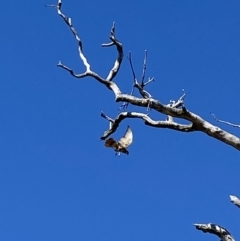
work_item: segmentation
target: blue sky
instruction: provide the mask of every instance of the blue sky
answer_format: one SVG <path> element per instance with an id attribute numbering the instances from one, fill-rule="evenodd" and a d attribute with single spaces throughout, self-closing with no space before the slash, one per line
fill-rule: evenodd
<path id="1" fill-rule="evenodd" d="M 191 224 L 213 222 L 228 228 L 236 240 L 240 238 L 238 209 L 229 202 L 229 194 L 240 196 L 240 187 L 239 183 L 240 163 L 238 151 L 201 133 L 180 133 L 169 130 L 157 129 L 145 126 L 140 120 L 125 120 L 113 136 L 119 138 L 130 124 L 134 134 L 134 142 L 130 148 L 130 156 L 115 157 L 113 150 L 105 148 L 99 138 L 108 127 L 107 121 L 100 117 L 100 109 L 113 118 L 118 114 L 119 103 L 115 103 L 113 94 L 91 78 L 77 80 L 55 65 L 60 61 L 81 73 L 84 68 L 78 56 L 76 43 L 70 31 L 54 9 L 44 7 L 45 4 L 55 4 L 45 0 L 20 2 L 15 0 L 1 2 L 1 50 L 0 113 L 0 237 L 2 241 L 37 240 L 132 241 L 159 240 L 164 239 L 173 240 L 180 239 L 200 241 L 218 239 L 197 231 Z M 106 77 L 116 57 L 116 48 L 101 48 L 101 44 L 107 42 L 112 22 L 116 21 L 116 36 L 124 45 L 125 57 L 120 71 L 115 80 L 124 92 L 129 93 L 132 85 L 132 76 L 126 56 L 131 50 L 136 73 L 141 77 L 144 49 L 148 50 L 147 77 L 155 77 L 156 82 L 147 87 L 154 97 L 167 104 L 170 100 L 179 98 L 183 88 L 189 92 L 185 102 L 186 107 L 216 125 L 209 112 L 215 113 L 217 117 L 240 124 L 240 98 L 239 94 L 240 58 L 240 2 L 236 0 L 228 1 L 187 0 L 131 1 L 73 0 L 63 2 L 63 12 L 72 19 L 74 25 L 82 39 L 85 53 L 94 71 Z M 221 125 L 225 129 L 239 136 L 240 130 Z M 162 121 L 165 117 L 151 111 L 151 116 Z M 140 110 L 130 106 L 129 111 Z"/>

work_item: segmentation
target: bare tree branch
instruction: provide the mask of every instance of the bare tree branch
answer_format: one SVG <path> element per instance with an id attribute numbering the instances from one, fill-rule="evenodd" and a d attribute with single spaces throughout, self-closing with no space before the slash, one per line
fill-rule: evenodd
<path id="1" fill-rule="evenodd" d="M 133 66 L 131 54 L 131 51 L 129 54 L 128 58 L 132 72 L 133 76 L 134 82 L 131 94 L 132 96 L 134 88 L 136 88 L 138 89 L 140 94 L 143 98 L 148 99 L 148 105 L 147 109 L 148 111 L 151 104 L 152 97 L 150 93 L 144 89 L 145 86 L 155 80 L 153 79 L 155 78 L 149 78 L 149 79 L 145 84 L 144 81 L 146 72 L 147 60 L 147 50 L 145 50 L 145 54 L 143 66 L 143 72 L 142 74 L 141 83 L 139 84 L 137 79 L 135 73 Z"/>
<path id="2" fill-rule="evenodd" d="M 58 0 L 58 4 L 56 6 L 54 5 L 48 5 L 46 6 L 56 7 L 59 15 L 64 21 L 70 29 L 74 36 L 78 44 L 78 49 L 80 58 L 83 62 L 84 66 L 86 67 L 86 71 L 85 72 L 80 74 L 76 74 L 73 70 L 65 65 L 63 65 L 60 60 L 57 66 L 62 68 L 66 70 L 73 76 L 77 78 L 81 78 L 89 76 L 93 77 L 101 83 L 103 84 L 110 89 L 116 94 L 120 94 L 120 90 L 117 85 L 113 83 L 111 85 L 111 82 L 116 75 L 118 71 L 120 68 L 123 56 L 123 51 L 122 44 L 118 41 L 116 40 L 115 35 L 115 23 L 111 29 L 111 33 L 110 38 L 112 42 L 109 44 L 102 45 L 105 46 L 109 46 L 116 45 L 118 52 L 118 56 L 113 67 L 110 71 L 107 78 L 105 79 L 99 76 L 98 74 L 91 70 L 91 67 L 88 61 L 83 52 L 83 45 L 80 37 L 79 36 L 72 23 L 72 20 L 64 15 L 61 10 L 62 6 L 62 1 Z"/>
<path id="3" fill-rule="evenodd" d="M 172 101 L 170 104 L 163 104 L 158 100 L 153 98 L 151 94 L 143 88 L 154 80 L 153 78 L 144 83 L 147 60 L 147 53 L 145 50 L 145 55 L 141 83 L 139 84 L 136 78 L 132 65 L 131 55 L 129 56 L 129 60 L 134 78 L 134 83 L 133 87 L 138 89 L 142 98 L 133 95 L 133 89 L 130 95 L 122 93 L 120 89 L 114 81 L 121 66 L 123 55 L 123 47 L 121 42 L 116 39 L 115 34 L 115 25 L 114 23 L 111 29 L 110 38 L 111 42 L 107 44 L 103 44 L 103 46 L 107 47 L 115 45 L 117 49 L 118 55 L 113 67 L 106 78 L 102 77 L 95 72 L 91 70 L 91 66 L 83 52 L 83 44 L 77 32 L 73 26 L 71 18 L 66 17 L 61 11 L 62 1 L 58 0 L 58 5 L 49 5 L 55 7 L 56 7 L 59 15 L 64 21 L 70 29 L 74 36 L 78 44 L 79 55 L 86 69 L 85 73 L 77 74 L 70 68 L 60 62 L 59 62 L 58 66 L 69 72 L 73 76 L 76 78 L 82 78 L 90 76 L 97 80 L 100 83 L 104 85 L 114 93 L 116 102 L 123 102 L 125 107 L 130 104 L 133 106 L 146 107 L 168 116 L 166 121 L 153 121 L 149 116 L 142 113 L 132 112 L 121 113 L 118 118 L 115 119 L 115 124 L 111 131 L 104 135 L 102 137 L 108 136 L 116 130 L 120 122 L 123 116 L 127 116 L 129 118 L 140 118 L 144 120 L 147 125 L 160 128 L 167 128 L 185 132 L 200 131 L 239 150 L 240 150 L 240 139 L 236 136 L 213 125 L 194 113 L 186 109 L 186 108 L 183 104 L 184 97 L 186 96 L 186 92 L 181 96 L 177 102 Z M 172 118 L 177 118 L 188 121 L 188 125 L 177 124 Z"/>
<path id="4" fill-rule="evenodd" d="M 111 42 L 102 44 L 102 47 L 107 47 L 116 46 L 117 52 L 117 57 L 113 66 L 105 79 L 92 70 L 91 66 L 83 52 L 83 43 L 77 32 L 73 26 L 71 18 L 66 17 L 61 10 L 63 1 L 59 0 L 57 5 L 48 5 L 46 6 L 56 8 L 59 15 L 64 21 L 70 29 L 77 41 L 79 56 L 82 61 L 85 68 L 85 72 L 79 74 L 75 73 L 73 69 L 59 62 L 57 66 L 67 71 L 75 78 L 93 77 L 97 81 L 105 86 L 114 93 L 116 103 L 117 102 L 124 102 L 120 110 L 125 110 L 129 105 L 149 108 L 159 113 L 166 115 L 166 120 L 154 120 L 147 114 L 131 111 L 123 111 L 116 116 L 115 119 L 109 117 L 101 111 L 101 116 L 109 122 L 109 127 L 99 139 L 104 140 L 117 130 L 122 121 L 129 118 L 141 119 L 145 125 L 151 126 L 157 128 L 166 128 L 183 132 L 189 132 L 200 131 L 214 138 L 239 150 L 240 150 L 240 139 L 236 136 L 210 123 L 198 115 L 192 112 L 185 107 L 184 102 L 187 93 L 183 89 L 183 93 L 177 101 L 171 100 L 169 104 L 164 104 L 154 97 L 144 88 L 149 84 L 154 81 L 154 78 L 150 78 L 145 82 L 147 63 L 147 51 L 145 50 L 141 80 L 139 82 L 136 76 L 133 65 L 131 51 L 129 54 L 128 58 L 133 78 L 133 83 L 130 95 L 122 93 L 115 81 L 114 81 L 120 69 L 124 54 L 122 43 L 116 39 L 115 32 L 116 28 L 114 22 L 110 32 L 110 38 Z M 234 241 L 234 239 L 230 233 L 224 228 L 215 224 L 210 223 L 208 224 L 193 224 L 197 229 L 206 233 L 210 233 L 216 235 L 223 241 Z M 240 125 L 236 125 L 226 121 L 220 120 L 212 113 L 213 118 L 218 122 L 226 124 L 231 126 L 240 128 Z M 240 208 L 240 199 L 230 194 L 230 201 Z M 186 121 L 189 124 L 182 124 L 175 121 L 176 118 Z M 134 91 L 135 87 L 138 90 L 140 97 L 134 95 Z"/>
<path id="5" fill-rule="evenodd" d="M 224 228 L 220 226 L 215 224 L 210 223 L 208 224 L 194 224 L 195 228 L 202 231 L 205 233 L 209 233 L 213 234 L 217 236 L 223 241 L 235 241 L 232 235 Z"/>
<path id="6" fill-rule="evenodd" d="M 153 120 L 146 114 L 135 112 L 123 112 L 118 115 L 115 119 L 113 119 L 109 117 L 102 112 L 101 111 L 101 116 L 111 122 L 111 126 L 110 126 L 109 130 L 105 131 L 102 137 L 101 136 L 101 140 L 105 140 L 105 139 L 116 131 L 122 121 L 127 118 L 135 118 L 142 119 L 146 125 L 159 128 L 166 128 L 175 130 L 183 132 L 190 132 L 197 131 L 193 128 L 193 124 L 185 125 L 174 122 L 164 121 L 157 121 Z"/>
<path id="7" fill-rule="evenodd" d="M 240 208 L 240 199 L 237 197 L 233 195 L 230 195 L 230 201 L 235 205 Z"/>
<path id="8" fill-rule="evenodd" d="M 112 81 L 117 74 L 120 68 L 123 58 L 124 54 L 123 53 L 123 47 L 121 43 L 115 38 L 115 24 L 114 22 L 111 31 L 110 40 L 111 38 L 112 42 L 107 44 L 102 44 L 103 47 L 106 47 L 114 45 L 117 47 L 118 55 L 118 56 L 113 67 L 109 73 L 108 77 L 105 79 L 108 81 Z"/>
<path id="9" fill-rule="evenodd" d="M 139 92 L 143 98 L 148 99 L 152 98 L 151 94 L 145 90 L 144 91 L 144 87 L 146 84 L 144 83 L 145 73 L 146 71 L 147 51 L 145 51 L 145 55 L 143 67 L 143 72 L 142 77 L 141 84 L 139 84 L 135 74 L 134 67 L 133 69 L 132 56 L 130 51 L 128 58 L 130 65 L 132 71 L 133 77 L 134 82 L 133 87 L 137 88 L 139 91 Z M 149 83 L 153 80 L 146 82 Z"/>

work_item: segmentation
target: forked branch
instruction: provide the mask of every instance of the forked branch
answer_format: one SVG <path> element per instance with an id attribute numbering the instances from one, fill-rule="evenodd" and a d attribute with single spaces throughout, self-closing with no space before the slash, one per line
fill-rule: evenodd
<path id="1" fill-rule="evenodd" d="M 157 121 L 153 120 L 146 114 L 135 112 L 122 112 L 114 119 L 111 118 L 106 115 L 102 112 L 101 111 L 101 116 L 111 122 L 111 124 L 109 128 L 109 130 L 105 131 L 102 137 L 101 136 L 101 140 L 104 140 L 109 136 L 116 131 L 122 121 L 127 118 L 135 118 L 142 119 L 146 125 L 159 128 L 166 128 L 175 130 L 183 132 L 188 132 L 197 131 L 193 128 L 193 124 L 185 125 L 174 122 L 169 122 L 168 120 L 164 121 Z"/>
<path id="2" fill-rule="evenodd" d="M 109 129 L 105 131 L 100 139 L 104 140 L 116 131 L 123 120 L 130 118 L 141 119 L 145 123 L 143 124 L 157 128 L 166 128 L 183 132 L 189 132 L 200 131 L 237 149 L 240 150 L 240 139 L 236 136 L 208 122 L 201 117 L 187 109 L 184 104 L 184 101 L 186 94 L 184 90 L 182 96 L 176 101 L 172 100 L 167 105 L 152 97 L 152 95 L 144 88 L 154 80 L 154 78 L 150 78 L 145 82 L 146 71 L 147 67 L 147 51 L 145 51 L 142 76 L 138 82 L 133 66 L 131 52 L 128 57 L 133 77 L 133 86 L 130 95 L 122 93 L 115 81 L 114 81 L 120 69 L 124 54 L 122 43 L 116 39 L 115 33 L 116 27 L 114 22 L 110 32 L 110 42 L 102 45 L 104 47 L 116 46 L 117 52 L 117 57 L 112 68 L 109 72 L 106 78 L 104 78 L 92 70 L 91 66 L 84 53 L 82 40 L 73 26 L 71 18 L 66 17 L 66 15 L 62 13 L 62 1 L 58 0 L 58 5 L 49 5 L 49 7 L 55 7 L 59 15 L 67 25 L 73 34 L 77 42 L 79 55 L 85 67 L 85 72 L 78 74 L 71 68 L 59 62 L 57 66 L 67 71 L 76 78 L 83 78 L 88 76 L 92 77 L 105 86 L 114 93 L 116 102 L 123 102 L 125 110 L 130 103 L 133 106 L 152 108 L 151 109 L 159 113 L 166 115 L 166 120 L 154 120 L 147 114 L 131 111 L 124 111 L 118 114 L 114 119 L 101 112 L 101 116 L 109 122 Z M 234 239 L 230 233 L 224 228 L 215 224 L 210 223 L 208 224 L 194 224 L 197 229 L 206 233 L 210 233 L 216 235 L 223 241 L 234 241 Z M 240 207 L 240 201 L 236 196 L 230 195 L 230 199 L 236 206 Z M 231 123 L 217 119 L 212 113 L 212 115 L 216 121 L 230 125 L 234 127 L 240 127 L 240 125 L 235 125 Z M 188 122 L 188 124 L 182 124 L 174 120 L 177 118 Z M 133 95 L 135 87 L 138 90 L 140 97 Z"/>
<path id="3" fill-rule="evenodd" d="M 144 59 L 142 77 L 140 82 L 137 81 L 132 64 L 131 55 L 129 56 L 129 60 L 133 75 L 134 82 L 132 87 L 137 88 L 141 97 L 135 96 L 133 94 L 133 88 L 130 94 L 123 94 L 115 81 L 116 76 L 120 69 L 123 58 L 123 46 L 121 42 L 116 39 L 115 33 L 116 27 L 114 22 L 110 32 L 110 38 L 111 42 L 101 46 L 105 47 L 116 46 L 117 52 L 117 57 L 113 66 L 106 78 L 101 77 L 100 75 L 93 71 L 91 66 L 83 52 L 83 45 L 82 41 L 74 27 L 71 18 L 68 18 L 62 11 L 62 1 L 58 0 L 58 5 L 48 5 L 56 8 L 59 15 L 67 25 L 73 34 L 77 42 L 79 55 L 85 67 L 85 72 L 78 74 L 69 67 L 59 62 L 57 66 L 67 71 L 76 78 L 82 78 L 90 76 L 97 80 L 100 83 L 104 85 L 114 93 L 116 102 L 123 102 L 125 109 L 130 104 L 133 106 L 146 107 L 148 111 L 149 108 L 167 116 L 166 117 L 167 121 L 154 121 L 147 115 L 143 113 L 133 112 L 121 112 L 114 121 L 113 127 L 106 131 L 102 138 L 105 138 L 116 131 L 121 121 L 126 118 L 139 118 L 144 120 L 145 124 L 155 127 L 162 128 L 167 128 L 185 132 L 200 131 L 237 149 L 240 150 L 240 139 L 236 136 L 213 125 L 194 113 L 190 111 L 185 107 L 183 102 L 186 95 L 185 92 L 176 102 L 171 100 L 170 104 L 164 104 L 152 97 L 150 93 L 144 89 L 147 84 L 151 83 L 154 79 L 150 78 L 145 82 L 147 59 L 147 54 L 146 50 Z M 175 122 L 173 118 L 177 118 L 189 122 L 189 124 L 185 125 Z"/>

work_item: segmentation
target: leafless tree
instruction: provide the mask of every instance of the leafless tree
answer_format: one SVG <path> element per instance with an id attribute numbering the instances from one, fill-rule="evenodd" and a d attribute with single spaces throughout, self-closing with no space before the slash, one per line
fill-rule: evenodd
<path id="1" fill-rule="evenodd" d="M 53 7 L 57 9 L 58 14 L 64 21 L 70 29 L 77 41 L 79 56 L 83 63 L 86 69 L 84 73 L 76 74 L 73 69 L 60 62 L 56 65 L 69 72 L 75 78 L 93 77 L 98 82 L 114 93 L 116 102 L 123 102 L 120 108 L 120 112 L 114 119 L 101 112 L 101 116 L 110 122 L 109 129 L 105 131 L 100 140 L 104 140 L 116 131 L 123 120 L 129 118 L 135 118 L 142 119 L 146 125 L 158 128 L 167 128 L 182 132 L 189 132 L 200 131 L 239 150 L 240 150 L 240 138 L 208 122 L 198 115 L 187 109 L 184 104 L 184 99 L 186 96 L 184 89 L 182 96 L 176 101 L 172 100 L 167 105 L 152 97 L 152 95 L 144 88 L 154 80 L 154 78 L 150 78 L 145 82 L 145 77 L 147 62 L 147 51 L 145 51 L 145 56 L 143 66 L 143 71 L 141 81 L 137 80 L 133 66 L 131 52 L 128 57 L 129 62 L 133 76 L 133 82 L 131 94 L 124 94 L 114 80 L 120 69 L 124 54 L 122 43 L 115 37 L 115 24 L 114 22 L 110 32 L 110 42 L 101 45 L 104 47 L 108 47 L 115 46 L 117 50 L 117 57 L 113 66 L 106 78 L 101 77 L 99 74 L 93 71 L 89 62 L 83 51 L 83 44 L 81 39 L 74 27 L 72 23 L 72 19 L 63 14 L 62 9 L 62 1 L 58 0 L 57 5 L 45 5 L 48 7 Z M 208 224 L 193 224 L 197 229 L 207 233 L 213 234 L 219 237 L 223 241 L 234 241 L 233 237 L 227 229 L 215 224 L 210 223 Z M 129 104 L 153 110 L 162 114 L 166 115 L 165 120 L 153 120 L 147 113 L 127 111 L 127 109 Z M 213 118 L 218 122 L 226 124 L 231 126 L 240 128 L 240 125 L 233 124 L 219 119 L 212 113 Z M 230 195 L 230 201 L 234 203 L 236 206 L 240 207 L 240 201 L 236 196 Z M 174 118 L 181 120 L 189 121 L 189 124 L 182 124 L 176 121 Z M 134 95 L 134 90 L 137 89 L 140 97 Z"/>
<path id="2" fill-rule="evenodd" d="M 83 52 L 83 43 L 72 23 L 72 19 L 67 17 L 61 12 L 62 1 L 60 0 L 57 5 L 48 5 L 57 9 L 59 16 L 63 19 L 70 29 L 76 39 L 78 46 L 79 55 L 86 69 L 84 73 L 76 74 L 74 70 L 60 62 L 59 62 L 57 66 L 66 70 L 75 78 L 83 78 L 89 76 L 93 78 L 105 86 L 114 93 L 116 102 L 122 102 L 123 104 L 121 107 L 122 111 L 113 120 L 111 127 L 102 135 L 101 139 L 104 140 L 116 131 L 120 123 L 127 118 L 138 118 L 143 120 L 146 125 L 158 128 L 167 128 L 182 132 L 189 132 L 200 131 L 237 149 L 240 150 L 240 138 L 208 122 L 198 115 L 187 109 L 184 104 L 185 93 L 176 101 L 171 100 L 169 104 L 163 104 L 158 100 L 153 98 L 149 92 L 145 90 L 145 87 L 152 82 L 155 78 L 150 78 L 145 82 L 145 76 L 147 60 L 147 52 L 145 52 L 145 56 L 141 81 L 138 81 L 133 68 L 131 54 L 128 57 L 133 75 L 133 86 L 131 94 L 124 94 L 114 80 L 120 69 L 123 58 L 123 46 L 121 42 L 115 38 L 115 22 L 112 26 L 110 36 L 110 42 L 102 45 L 104 47 L 108 47 L 115 46 L 117 50 L 118 55 L 114 64 L 107 77 L 103 78 L 97 73 L 92 70 L 91 66 Z M 165 120 L 154 120 L 147 114 L 143 113 L 126 111 L 129 104 L 154 110 L 167 116 Z M 235 127 L 240 127 L 240 125 L 236 125 L 217 119 L 214 114 L 213 116 L 216 120 Z M 180 120 L 185 120 L 189 122 L 189 124 L 182 124 L 173 119 L 176 117 Z M 133 95 L 134 89 L 138 90 L 140 97 Z"/>

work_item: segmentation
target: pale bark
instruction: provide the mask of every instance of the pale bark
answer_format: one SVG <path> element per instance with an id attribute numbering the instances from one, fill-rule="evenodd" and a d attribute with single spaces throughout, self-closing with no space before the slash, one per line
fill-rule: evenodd
<path id="1" fill-rule="evenodd" d="M 147 63 L 147 51 L 145 54 L 142 78 L 140 84 L 137 80 L 134 71 L 131 57 L 131 53 L 128 57 L 133 75 L 133 86 L 131 94 L 124 94 L 114 81 L 115 78 L 121 66 L 123 58 L 123 44 L 117 40 L 115 36 L 115 24 L 113 24 L 110 34 L 110 43 L 101 45 L 104 47 L 116 46 L 117 52 L 117 57 L 113 66 L 106 78 L 102 77 L 97 73 L 92 70 L 91 66 L 83 52 L 83 45 L 82 41 L 74 27 L 71 18 L 66 17 L 61 11 L 62 1 L 59 0 L 57 5 L 50 5 L 48 6 L 56 7 L 59 15 L 65 22 L 73 34 L 77 42 L 79 55 L 86 69 L 85 72 L 78 74 L 74 72 L 71 68 L 65 65 L 60 60 L 57 66 L 64 69 L 76 78 L 82 78 L 90 76 L 97 80 L 101 84 L 105 85 L 110 90 L 114 93 L 116 102 L 123 102 L 122 108 L 123 112 L 118 115 L 113 122 L 114 123 L 110 129 L 105 132 L 101 139 L 104 139 L 116 131 L 121 121 L 127 118 L 139 118 L 143 120 L 146 125 L 159 128 L 167 128 L 183 132 L 189 132 L 200 131 L 239 150 L 240 150 L 240 139 L 236 136 L 208 122 L 198 115 L 187 109 L 184 105 L 184 98 L 186 94 L 180 97 L 178 101 L 172 101 L 168 104 L 164 104 L 157 99 L 153 98 L 151 94 L 147 91 L 143 89 L 155 79 L 150 77 L 145 83 L 145 75 Z M 126 112 L 126 109 L 130 103 L 133 106 L 138 106 L 153 110 L 166 115 L 166 120 L 152 120 L 148 112 L 148 114 L 133 112 Z M 190 124 L 184 125 L 173 119 L 176 118 L 180 120 L 187 120 Z M 135 96 L 133 94 L 135 88 L 138 90 L 141 97 Z"/>
<path id="2" fill-rule="evenodd" d="M 240 199 L 237 197 L 233 195 L 230 195 L 230 201 L 235 205 L 240 208 Z"/>
<path id="3" fill-rule="evenodd" d="M 208 223 L 210 224 L 194 224 L 195 228 L 202 231 L 205 233 L 209 233 L 213 234 L 217 236 L 223 241 L 235 241 L 235 240 L 228 230 L 216 224 Z"/>
<path id="4" fill-rule="evenodd" d="M 106 78 L 101 77 L 100 75 L 92 70 L 91 66 L 83 52 L 83 44 L 77 32 L 73 26 L 71 18 L 66 17 L 61 11 L 62 1 L 58 0 L 58 5 L 47 5 L 50 7 L 55 7 L 59 15 L 65 22 L 70 29 L 77 41 L 79 56 L 85 67 L 85 72 L 78 74 L 73 70 L 59 61 L 57 66 L 69 72 L 74 77 L 79 79 L 84 77 L 91 76 L 101 84 L 105 85 L 110 90 L 114 93 L 116 102 L 124 102 L 121 106 L 121 111 L 114 119 L 101 112 L 102 117 L 109 121 L 109 129 L 105 131 L 100 139 L 104 140 L 116 131 L 123 120 L 130 118 L 134 118 L 141 119 L 146 125 L 158 128 L 166 128 L 182 132 L 189 132 L 200 131 L 239 150 L 240 150 L 240 139 L 236 136 L 210 123 L 198 115 L 187 109 L 184 105 L 184 99 L 186 96 L 184 89 L 182 96 L 176 101 L 171 100 L 170 103 L 166 104 L 161 103 L 158 99 L 153 98 L 151 94 L 144 89 L 147 85 L 154 81 L 154 78 L 149 78 L 146 82 L 145 80 L 147 61 L 147 51 L 145 51 L 145 56 L 144 60 L 142 77 L 140 82 L 137 80 L 133 66 L 131 52 L 128 57 L 129 62 L 133 76 L 133 82 L 131 94 L 124 94 L 114 81 L 114 79 L 119 71 L 123 58 L 123 44 L 117 40 L 115 34 L 115 24 L 114 22 L 110 32 L 110 38 L 111 42 L 106 44 L 101 44 L 104 47 L 116 46 L 117 52 L 117 57 L 113 66 Z M 215 224 L 210 223 L 208 224 L 194 224 L 197 229 L 207 233 L 215 234 L 217 236 L 223 241 L 234 241 L 234 239 L 227 229 Z M 126 111 L 129 104 L 135 106 L 144 107 L 158 112 L 167 116 L 164 120 L 153 120 L 150 116 L 150 111 L 147 114 L 139 112 Z M 218 122 L 230 125 L 234 127 L 240 127 L 240 125 L 236 125 L 229 122 L 217 119 L 215 115 L 212 114 L 213 118 Z M 240 207 L 240 201 L 236 196 L 230 195 L 230 199 L 236 206 Z M 182 124 L 177 122 L 175 118 L 182 120 L 187 120 L 190 124 Z M 141 97 L 134 96 L 134 89 L 137 89 Z"/>

